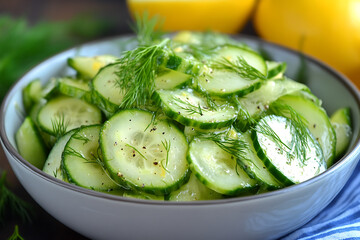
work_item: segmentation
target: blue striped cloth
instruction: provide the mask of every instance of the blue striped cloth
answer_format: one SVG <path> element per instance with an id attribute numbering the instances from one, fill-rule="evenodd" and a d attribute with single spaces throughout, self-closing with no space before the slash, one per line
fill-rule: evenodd
<path id="1" fill-rule="evenodd" d="M 283 240 L 311 240 L 315 239 L 330 240 L 355 239 L 360 239 L 360 167 L 360 163 L 359 163 L 350 179 L 336 198 L 332 201 L 328 207 L 307 224 L 286 236 L 281 239 Z"/>

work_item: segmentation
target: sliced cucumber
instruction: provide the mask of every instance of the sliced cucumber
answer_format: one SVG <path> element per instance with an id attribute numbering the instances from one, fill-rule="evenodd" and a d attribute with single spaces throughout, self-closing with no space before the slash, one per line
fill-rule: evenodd
<path id="1" fill-rule="evenodd" d="M 98 72 L 101 68 L 107 65 L 116 61 L 117 57 L 110 55 L 100 55 L 98 56 L 90 57 L 82 56 L 78 56 L 71 58 L 68 59 L 68 65 L 77 71 L 81 78 L 88 79 L 92 79 Z"/>
<path id="2" fill-rule="evenodd" d="M 343 107 L 345 108 L 341 108 L 336 111 L 330 116 L 330 120 L 336 134 L 336 150 L 335 157 L 336 159 L 342 156 L 349 146 L 351 140 L 352 132 L 351 111 L 349 107 Z"/>
<path id="3" fill-rule="evenodd" d="M 155 88 L 158 89 L 166 89 L 164 90 L 178 88 L 183 86 L 190 81 L 191 81 L 192 77 L 190 75 L 180 72 L 168 69 L 162 68 L 161 67 L 155 79 Z"/>
<path id="4" fill-rule="evenodd" d="M 245 79 L 239 76 L 236 72 L 216 69 L 212 69 L 200 75 L 198 79 L 198 83 L 200 88 L 212 95 L 225 96 L 231 95 L 235 94 L 239 96 L 244 96 L 260 87 L 263 81 L 260 79 L 251 80 Z"/>
<path id="5" fill-rule="evenodd" d="M 57 140 L 53 147 L 52 148 L 45 162 L 43 169 L 44 172 L 54 177 L 64 181 L 67 181 L 66 177 L 61 170 L 62 153 L 63 153 L 65 146 L 70 138 L 77 129 L 73 129 L 63 136 Z"/>
<path id="6" fill-rule="evenodd" d="M 336 133 L 324 108 L 320 106 L 312 100 L 302 95 L 293 95 L 289 94 L 281 97 L 276 101 L 273 104 L 275 107 L 277 104 L 290 106 L 294 110 L 303 117 L 306 124 L 312 134 L 319 143 L 322 149 L 327 166 L 330 167 L 333 163 L 335 157 L 336 147 Z"/>
<path id="7" fill-rule="evenodd" d="M 235 45 L 227 44 L 225 44 L 216 49 L 214 55 L 212 55 L 211 62 L 222 61 L 220 60 L 225 59 L 231 62 L 236 64 L 238 58 L 245 60 L 247 64 L 254 68 L 265 77 L 267 76 L 267 66 L 265 61 L 263 57 L 259 54 L 254 51 L 247 48 Z"/>
<path id="8" fill-rule="evenodd" d="M 177 190 L 170 193 L 167 199 L 167 200 L 172 201 L 190 201 L 209 200 L 222 199 L 224 195 L 217 193 L 217 192 L 210 189 L 200 182 L 194 174 L 191 174 L 188 182 L 186 183 Z"/>
<path id="9" fill-rule="evenodd" d="M 200 72 L 202 68 L 203 64 L 198 61 L 194 58 L 183 57 L 179 55 L 175 54 L 175 52 L 168 50 L 163 50 L 163 54 L 162 54 L 161 58 L 158 59 L 158 67 L 161 67 L 169 69 L 183 73 L 194 76 L 197 76 Z"/>
<path id="10" fill-rule="evenodd" d="M 281 116 L 269 115 L 260 120 L 252 133 L 252 138 L 257 155 L 264 161 L 264 163 L 270 172 L 281 182 L 286 185 L 296 184 L 307 180 L 317 175 L 326 170 L 326 163 L 320 145 L 313 137 L 310 132 L 305 136 L 299 136 L 298 132 L 295 130 L 296 128 L 291 120 Z M 307 144 L 300 145 L 299 139 L 302 137 Z M 302 146 L 299 151 L 295 147 Z"/>
<path id="11" fill-rule="evenodd" d="M 266 61 L 268 72 L 267 77 L 268 79 L 272 79 L 283 78 L 287 67 L 287 64 L 284 62 Z"/>
<path id="12" fill-rule="evenodd" d="M 155 92 L 155 99 L 162 104 L 164 112 L 171 118 L 187 126 L 192 126 L 202 128 L 202 129 L 219 128 L 231 125 L 237 114 L 237 109 L 229 104 L 219 101 L 214 103 L 219 106 L 214 109 L 210 108 L 208 104 L 207 99 L 196 92 L 188 89 L 179 89 L 177 90 L 159 90 Z"/>
<path id="13" fill-rule="evenodd" d="M 93 99 L 95 104 L 106 113 L 110 113 L 107 115 L 112 115 L 118 110 L 120 105 L 123 98 L 123 94 L 121 88 L 117 84 L 117 80 L 118 78 L 116 73 L 119 69 L 119 64 L 111 64 L 107 66 L 100 70 L 98 74 L 94 77 L 91 83 L 93 94 Z"/>
<path id="14" fill-rule="evenodd" d="M 93 105 L 88 103 L 83 100 L 66 96 L 60 96 L 50 100 L 40 109 L 37 117 L 37 121 L 41 129 L 47 133 L 51 135 L 56 136 L 62 135 L 68 131 L 79 127 L 83 125 L 88 125 L 97 124 L 102 122 L 102 117 L 100 109 Z"/>
<path id="15" fill-rule="evenodd" d="M 282 188 L 283 184 L 276 179 L 267 168 L 261 159 L 257 155 L 255 148 L 254 150 L 253 142 L 251 138 L 251 133 L 252 132 L 248 131 L 240 136 L 243 140 L 247 143 L 248 147 L 246 150 L 246 155 L 242 158 L 237 160 L 241 166 L 243 166 L 245 171 L 251 176 L 255 178 L 259 182 L 267 187 L 261 186 L 269 190 Z"/>
<path id="16" fill-rule="evenodd" d="M 42 85 L 39 79 L 37 79 L 32 81 L 22 90 L 23 102 L 26 113 L 30 113 L 32 108 L 36 103 L 40 101 L 42 90 Z"/>
<path id="17" fill-rule="evenodd" d="M 142 110 L 132 109 L 134 110 L 122 110 L 118 112 L 105 122 L 100 135 L 100 144 L 104 159 L 104 163 L 109 172 L 114 179 L 124 186 L 154 194 L 159 195 L 167 194 L 177 189 L 187 180 L 189 172 L 186 156 L 188 145 L 184 135 L 177 127 L 168 121 L 159 119 L 154 119 L 152 113 Z"/>
<path id="18" fill-rule="evenodd" d="M 257 188 L 257 181 L 250 178 L 244 170 L 238 165 L 234 156 L 219 147 L 214 141 L 195 138 L 189 145 L 188 159 L 191 170 L 202 183 L 209 188 L 219 193 L 227 195 L 235 195 L 241 193 L 246 193 Z"/>
<path id="19" fill-rule="evenodd" d="M 42 169 L 44 164 L 47 157 L 47 150 L 39 133 L 34 123 L 30 117 L 26 117 L 20 127 L 17 131 L 15 137 L 16 144 L 19 152 L 22 157 L 37 168 Z"/>
<path id="20" fill-rule="evenodd" d="M 239 103 L 241 107 L 242 111 L 240 111 L 234 126 L 240 131 L 246 131 L 251 124 L 251 119 L 258 119 L 262 114 L 268 110 L 270 104 L 277 99 L 283 95 L 300 91 L 301 90 L 306 90 L 309 88 L 302 84 L 287 78 L 280 79 L 276 79 L 268 80 L 263 83 L 260 88 L 239 99 Z"/>
<path id="21" fill-rule="evenodd" d="M 82 127 L 76 131 L 75 131 L 66 144 L 62 156 L 62 160 L 61 167 L 69 182 L 85 188 L 100 191 L 110 191 L 119 187 L 108 175 L 104 170 L 98 154 L 100 125 L 91 125 Z"/>
<path id="22" fill-rule="evenodd" d="M 77 98 L 82 99 L 88 102 L 92 102 L 91 95 L 91 90 L 88 83 L 81 80 L 68 77 L 64 77 L 66 78 L 59 78 L 59 90 L 62 94 Z"/>

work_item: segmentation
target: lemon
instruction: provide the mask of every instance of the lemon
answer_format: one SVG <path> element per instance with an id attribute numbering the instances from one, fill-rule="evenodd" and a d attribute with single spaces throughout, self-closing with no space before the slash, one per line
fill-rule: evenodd
<path id="1" fill-rule="evenodd" d="M 258 34 L 263 38 L 269 41 L 284 45 L 293 49 L 300 50 L 317 58 L 325 62 L 346 75 L 360 88 L 360 0 L 300 0 L 296 1 L 282 0 L 260 0 L 254 16 L 254 26 Z"/>
<path id="2" fill-rule="evenodd" d="M 240 31 L 247 22 L 253 9 L 256 0 L 127 0 L 127 6 L 133 17 L 136 13 L 141 15 L 146 11 L 150 17 L 157 15 L 164 21 L 162 27 L 163 31 L 178 31 L 183 30 L 202 31 L 211 30 L 226 33 L 236 33 Z"/>

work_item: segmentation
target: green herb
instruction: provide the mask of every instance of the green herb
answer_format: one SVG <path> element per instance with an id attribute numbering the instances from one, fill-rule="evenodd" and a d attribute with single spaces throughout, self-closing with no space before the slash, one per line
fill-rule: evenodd
<path id="1" fill-rule="evenodd" d="M 218 69 L 222 69 L 234 72 L 238 74 L 241 77 L 248 80 L 254 80 L 259 79 L 264 80 L 267 78 L 262 73 L 248 63 L 243 57 L 239 57 L 234 61 L 232 61 L 224 57 L 219 60 L 215 61 L 211 66 Z"/>
<path id="2" fill-rule="evenodd" d="M 135 151 L 140 154 L 140 156 L 146 160 L 148 159 L 136 148 L 128 144 L 125 145 L 131 148 Z"/>
<path id="3" fill-rule="evenodd" d="M 166 152 L 166 165 L 167 167 L 169 156 L 171 144 L 171 142 L 167 140 L 163 141 L 161 141 L 164 148 L 165 148 Z"/>
<path id="4" fill-rule="evenodd" d="M 203 139 L 212 141 L 218 145 L 221 149 L 239 159 L 245 159 L 247 160 L 245 156 L 246 154 L 246 149 L 248 149 L 248 146 L 246 142 L 239 138 L 234 138 L 230 137 L 223 133 L 198 133 L 197 137 Z"/>
<path id="5" fill-rule="evenodd" d="M 65 115 L 64 113 L 60 113 L 53 119 L 51 119 L 52 128 L 54 133 L 57 139 L 64 135 L 67 131 L 68 126 L 70 122 L 68 121 L 70 120 L 65 120 Z"/>
<path id="6" fill-rule="evenodd" d="M 203 114 L 203 110 L 200 104 L 200 102 L 196 105 L 194 105 L 191 103 L 187 101 L 185 101 L 179 98 L 175 97 L 173 97 L 174 104 L 185 111 L 187 113 L 191 115 L 192 114 L 199 114 L 201 117 Z"/>
<path id="7" fill-rule="evenodd" d="M 154 18 L 149 18 L 147 12 L 143 12 L 145 13 L 141 16 L 138 14 L 135 15 L 135 26 L 132 27 L 134 32 L 136 33 L 137 40 L 139 45 L 151 45 L 162 38 L 163 34 L 159 29 L 155 31 L 155 27 L 160 24 L 161 24 L 158 16 L 152 17 Z"/>
<path id="8" fill-rule="evenodd" d="M 8 189 L 6 185 L 6 173 L 4 170 L 0 179 L 0 225 L 4 224 L 6 220 L 7 217 L 20 217 L 20 219 L 24 222 L 31 222 L 31 218 L 32 210 L 31 206 L 26 202 L 21 199 Z"/>
<path id="9" fill-rule="evenodd" d="M 271 111 L 278 115 L 284 116 L 290 118 L 294 126 L 294 130 L 292 146 L 290 148 L 295 152 L 295 156 L 299 158 L 305 164 L 306 156 L 306 149 L 310 148 L 309 145 L 309 140 L 314 143 L 315 139 L 311 135 L 307 127 L 307 120 L 300 114 L 290 106 L 286 104 L 278 102 L 274 102 L 270 107 Z"/>
<path id="10" fill-rule="evenodd" d="M 116 74 L 118 77 L 116 83 L 119 88 L 123 91 L 124 95 L 120 108 L 125 108 L 140 107 L 146 104 L 146 103 L 151 97 L 155 88 L 154 78 L 155 80 L 156 70 L 158 63 L 158 59 L 164 52 L 164 50 L 170 39 L 164 39 L 161 43 L 149 46 L 141 46 L 133 50 L 127 51 L 124 53 L 123 57 L 119 59 L 119 68 Z"/>
<path id="11" fill-rule="evenodd" d="M 14 233 L 7 239 L 10 240 L 24 240 L 24 239 L 19 233 L 18 225 L 15 225 Z"/>

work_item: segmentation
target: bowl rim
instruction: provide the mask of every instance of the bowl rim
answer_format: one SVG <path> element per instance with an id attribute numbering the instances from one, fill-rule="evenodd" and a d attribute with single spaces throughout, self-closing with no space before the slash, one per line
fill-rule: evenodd
<path id="1" fill-rule="evenodd" d="M 146 200 L 126 197 L 99 192 L 74 185 L 60 180 L 48 174 L 37 168 L 21 157 L 15 148 L 11 144 L 6 134 L 5 127 L 5 113 L 11 101 L 23 79 L 34 69 L 47 62 L 71 50 L 108 41 L 114 41 L 119 39 L 134 36 L 131 34 L 123 34 L 121 35 L 103 38 L 76 45 L 49 57 L 31 68 L 16 81 L 12 85 L 7 92 L 1 104 L 0 113 L 0 140 L 3 146 L 3 150 L 12 156 L 18 163 L 31 172 L 46 181 L 68 190 L 98 198 L 114 201 L 136 204 L 152 205 L 181 206 L 217 205 L 228 204 L 251 201 L 267 198 L 292 192 L 312 184 L 324 178 L 356 157 L 355 153 L 360 151 L 360 137 L 358 136 L 353 144 L 352 148 L 334 164 L 324 172 L 310 179 L 299 184 L 295 184 L 284 188 L 264 193 L 254 195 L 234 197 L 214 200 L 190 201 L 182 201 L 178 202 L 172 201 L 168 201 Z M 242 39 L 252 41 L 258 44 L 264 44 L 277 49 L 294 54 L 301 54 L 309 61 L 335 77 L 344 85 L 356 101 L 360 108 L 360 93 L 356 86 L 344 75 L 328 65 L 328 64 L 320 60 L 315 57 L 275 43 L 266 40 L 256 36 L 241 34 L 235 34 L 230 36 L 240 40 Z"/>

